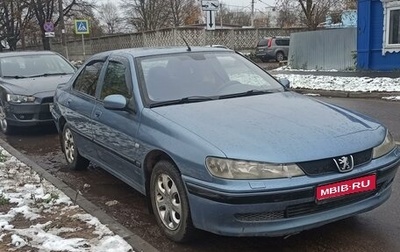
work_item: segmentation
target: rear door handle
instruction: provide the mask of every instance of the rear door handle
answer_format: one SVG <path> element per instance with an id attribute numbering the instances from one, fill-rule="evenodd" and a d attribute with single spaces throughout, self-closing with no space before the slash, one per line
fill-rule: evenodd
<path id="1" fill-rule="evenodd" d="M 102 112 L 98 110 L 97 111 L 96 110 L 94 114 L 95 116 L 95 117 L 99 118 L 102 114 Z"/>

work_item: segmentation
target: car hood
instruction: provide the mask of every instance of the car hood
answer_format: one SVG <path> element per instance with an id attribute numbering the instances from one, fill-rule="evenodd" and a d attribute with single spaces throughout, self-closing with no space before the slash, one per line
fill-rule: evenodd
<path id="1" fill-rule="evenodd" d="M 67 74 L 69 75 L 47 76 L 43 77 L 25 78 L 15 79 L 17 78 L 1 78 L 0 81 L 1 85 L 5 88 L 10 92 L 14 94 L 25 95 L 35 95 L 41 93 L 54 92 L 59 84 L 67 82 L 73 74 Z"/>
<path id="2" fill-rule="evenodd" d="M 227 158 L 255 160 L 277 163 L 299 162 L 310 160 L 314 160 L 354 153 L 374 147 L 381 143 L 385 137 L 386 129 L 376 122 L 366 117 L 333 105 L 328 104 L 291 92 L 280 92 L 271 94 L 219 100 L 153 108 L 154 112 L 195 134 L 213 145 L 225 154 Z"/>

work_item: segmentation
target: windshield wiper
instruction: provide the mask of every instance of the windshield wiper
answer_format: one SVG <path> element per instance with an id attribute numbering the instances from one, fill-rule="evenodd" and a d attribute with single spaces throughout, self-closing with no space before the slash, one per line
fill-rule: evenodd
<path id="1" fill-rule="evenodd" d="M 187 97 L 179 99 L 166 101 L 158 102 L 154 103 L 150 105 L 150 108 L 164 106 L 168 105 L 172 105 L 188 103 L 200 102 L 205 101 L 214 100 L 216 99 L 211 97 L 205 96 L 189 96 L 191 97 Z"/>
<path id="2" fill-rule="evenodd" d="M 61 72 L 57 73 L 45 73 L 36 75 L 32 75 L 25 78 L 43 77 L 50 76 L 62 75 L 66 75 L 69 74 L 64 72 Z"/>
<path id="3" fill-rule="evenodd" d="M 15 75 L 11 76 L 1 76 L 4 78 L 13 78 L 17 79 L 28 78 L 27 76 Z"/>
<path id="4" fill-rule="evenodd" d="M 279 91 L 275 89 L 271 90 L 264 90 L 252 89 L 254 90 L 249 90 L 245 92 L 235 93 L 223 95 L 218 96 L 218 99 L 225 99 L 239 97 L 249 96 L 265 94 L 279 92 Z"/>

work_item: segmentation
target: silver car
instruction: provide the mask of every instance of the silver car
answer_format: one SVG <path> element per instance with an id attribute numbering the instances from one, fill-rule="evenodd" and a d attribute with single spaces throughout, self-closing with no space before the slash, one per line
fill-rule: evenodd
<path id="1" fill-rule="evenodd" d="M 283 60 L 287 59 L 289 51 L 290 37 L 266 37 L 260 39 L 257 44 L 256 53 L 256 57 L 261 59 L 264 62 L 266 62 L 270 60 L 270 59 L 274 59 L 279 62 L 283 61 Z"/>

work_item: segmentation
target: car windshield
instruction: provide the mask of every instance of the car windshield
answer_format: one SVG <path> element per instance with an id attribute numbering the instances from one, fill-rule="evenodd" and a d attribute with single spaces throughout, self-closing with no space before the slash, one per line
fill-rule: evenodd
<path id="1" fill-rule="evenodd" d="M 139 67 L 144 80 L 145 100 L 152 104 L 161 104 L 170 101 L 178 103 L 206 101 L 216 99 L 230 98 L 247 95 L 258 95 L 266 93 L 284 91 L 284 87 L 272 77 L 253 63 L 245 58 L 233 52 L 187 52 L 187 53 L 145 57 L 139 59 Z"/>
<path id="2" fill-rule="evenodd" d="M 75 71 L 73 67 L 64 59 L 58 55 L 46 54 L 34 54 L 30 55 L 22 55 L 18 56 L 6 57 L 0 59 L 0 68 L 2 77 L 19 78 L 24 78 L 40 76 L 52 75 L 56 75 L 71 74 Z"/>

